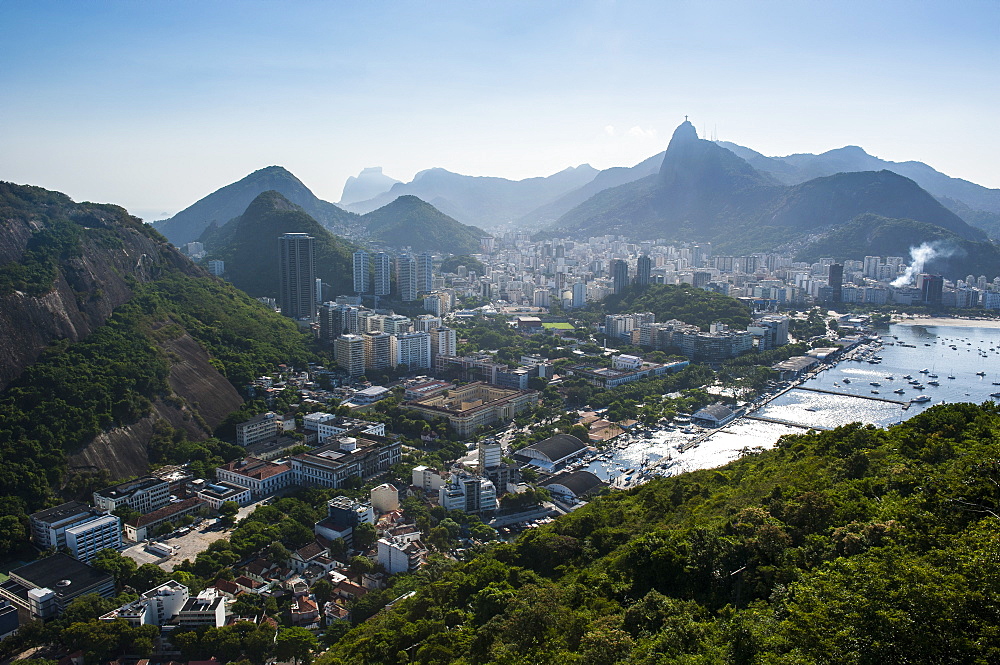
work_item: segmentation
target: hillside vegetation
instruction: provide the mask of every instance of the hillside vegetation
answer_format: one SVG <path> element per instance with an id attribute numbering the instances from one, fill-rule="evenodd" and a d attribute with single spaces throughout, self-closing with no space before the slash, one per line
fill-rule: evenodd
<path id="1" fill-rule="evenodd" d="M 931 244 L 939 250 L 941 257 L 926 265 L 927 270 L 953 276 L 992 273 L 1000 263 L 1000 251 L 992 242 L 967 240 L 942 227 L 909 219 L 892 219 L 866 213 L 846 224 L 833 230 L 820 239 L 809 245 L 796 256 L 796 260 L 813 262 L 822 257 L 832 257 L 838 260 L 850 259 L 861 260 L 867 255 L 888 256 L 908 256 L 910 248 L 925 242 Z"/>
<path id="2" fill-rule="evenodd" d="M 645 287 L 630 286 L 623 293 L 609 295 L 601 303 L 588 306 L 585 311 L 592 319 L 594 314 L 610 314 L 644 312 L 654 312 L 657 322 L 678 319 L 707 331 L 712 322 L 719 321 L 737 329 L 745 329 L 752 320 L 749 309 L 737 299 L 685 284 L 677 285 L 652 284 Z"/>
<path id="3" fill-rule="evenodd" d="M 854 424 L 828 432 L 784 436 L 773 450 L 750 455 L 725 467 L 656 480 L 635 490 L 603 496 L 546 527 L 531 530 L 468 561 L 421 574 L 418 592 L 349 632 L 319 661 L 322 665 L 371 663 L 638 664 L 693 663 L 992 663 L 1000 659 L 995 627 L 1000 624 L 1000 490 L 1000 409 L 995 404 L 937 406 L 888 431 Z"/>
<path id="4" fill-rule="evenodd" d="M 479 228 L 460 223 L 419 198 L 411 195 L 405 195 L 380 208 L 362 216 L 361 221 L 372 239 L 394 247 L 409 247 L 418 252 L 427 251 L 440 253 L 465 254 L 479 251 L 480 239 L 491 235 Z"/>
<path id="5" fill-rule="evenodd" d="M 315 237 L 316 276 L 332 287 L 334 294 L 353 292 L 352 253 L 357 249 L 355 245 L 332 234 L 299 206 L 291 202 L 277 191 L 266 191 L 257 196 L 241 215 L 220 228 L 210 227 L 201 238 L 210 257 L 223 259 L 226 263 L 226 279 L 253 297 L 277 297 L 279 288 L 279 237 L 286 233 L 307 233 Z"/>

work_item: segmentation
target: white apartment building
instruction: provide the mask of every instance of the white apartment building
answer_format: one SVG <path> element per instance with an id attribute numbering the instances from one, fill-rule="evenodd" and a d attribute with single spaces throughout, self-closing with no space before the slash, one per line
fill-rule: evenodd
<path id="1" fill-rule="evenodd" d="M 410 370 L 421 369 L 429 369 L 431 365 L 431 335 L 426 332 L 415 332 L 392 336 L 391 343 L 392 366 L 407 365 Z"/>
<path id="2" fill-rule="evenodd" d="M 382 331 L 389 334 L 395 335 L 407 333 L 412 329 L 413 322 L 410 318 L 402 315 L 393 314 L 383 317 L 382 326 Z"/>
<path id="3" fill-rule="evenodd" d="M 88 564 L 101 550 L 108 549 L 123 550 L 121 520 L 116 515 L 104 515 L 85 522 L 79 523 L 66 529 L 65 534 L 66 545 L 73 557 Z"/>
<path id="4" fill-rule="evenodd" d="M 163 626 L 179 614 L 189 599 L 189 591 L 187 587 L 175 581 L 171 580 L 141 594 L 138 600 L 128 603 L 100 617 L 101 621 L 113 621 L 117 619 L 124 619 L 134 627 L 145 625 Z"/>
<path id="5" fill-rule="evenodd" d="M 475 513 L 495 511 L 498 506 L 496 490 L 492 482 L 485 478 L 462 473 L 453 473 L 445 484 L 438 491 L 439 504 L 447 510 L 457 510 L 469 513 Z"/>
<path id="6" fill-rule="evenodd" d="M 381 436 L 385 436 L 385 424 L 340 416 L 334 414 L 315 412 L 303 417 L 304 428 L 308 431 L 316 431 L 319 444 L 327 444 L 331 438 L 336 438 L 348 432 L 358 432 L 362 434 L 371 434 Z"/>
<path id="7" fill-rule="evenodd" d="M 440 474 L 426 466 L 422 465 L 413 468 L 411 481 L 413 486 L 421 488 L 426 492 L 436 492 L 444 485 L 444 480 Z"/>
<path id="8" fill-rule="evenodd" d="M 262 441 L 277 437 L 286 431 L 294 430 L 295 426 L 294 417 L 287 418 L 271 411 L 254 417 L 247 421 L 236 425 L 236 444 L 246 447 Z"/>
<path id="9" fill-rule="evenodd" d="M 96 508 L 101 511 L 110 513 L 121 507 L 126 506 L 140 513 L 146 514 L 157 510 L 167 505 L 170 497 L 169 484 L 161 479 L 150 477 L 146 477 L 111 487 L 93 493 L 93 501 Z"/>
<path id="10" fill-rule="evenodd" d="M 428 314 L 417 316 L 415 326 L 416 331 L 421 332 L 429 332 L 434 328 L 442 327 L 442 318 L 439 316 L 435 316 Z"/>
<path id="11" fill-rule="evenodd" d="M 427 551 L 420 541 L 419 531 L 414 534 L 395 536 L 380 539 L 377 544 L 378 556 L 378 561 L 389 574 L 393 574 L 416 571 L 424 563 Z"/>

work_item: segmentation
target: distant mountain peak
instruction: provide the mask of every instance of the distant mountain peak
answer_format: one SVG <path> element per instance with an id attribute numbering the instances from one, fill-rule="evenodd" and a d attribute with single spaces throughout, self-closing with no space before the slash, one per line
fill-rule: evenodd
<path id="1" fill-rule="evenodd" d="M 384 174 L 381 166 L 365 167 L 357 176 L 350 176 L 345 183 L 342 193 L 340 204 L 345 205 L 366 200 L 384 193 L 400 182 Z"/>
<path id="2" fill-rule="evenodd" d="M 674 131 L 669 145 L 672 146 L 676 144 L 680 144 L 686 142 L 695 141 L 699 139 L 696 128 L 689 120 L 685 119 Z"/>

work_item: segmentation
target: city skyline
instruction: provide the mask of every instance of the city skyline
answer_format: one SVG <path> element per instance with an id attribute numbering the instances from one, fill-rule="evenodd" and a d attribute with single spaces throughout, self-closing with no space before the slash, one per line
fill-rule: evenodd
<path id="1" fill-rule="evenodd" d="M 674 127 L 688 114 L 700 132 L 775 156 L 857 145 L 886 160 L 920 160 L 945 173 L 987 186 L 1000 187 L 992 163 L 1000 138 L 982 123 L 998 102 L 998 5 L 979 1 L 948 4 L 884 2 L 855 7 L 797 3 L 509 3 L 484 8 L 444 2 L 427 7 L 252 3 L 75 4 L 42 2 L 0 6 L 8 54 L 0 82 L 5 87 L 4 126 L 0 130 L 0 179 L 64 191 L 75 199 L 117 203 L 150 220 L 174 213 L 212 191 L 271 163 L 287 167 L 321 198 L 337 202 L 346 178 L 370 166 L 382 166 L 388 175 L 407 182 L 418 171 L 439 166 L 462 174 L 521 178 L 547 175 L 588 162 L 596 168 L 630 166 L 663 150 Z"/>

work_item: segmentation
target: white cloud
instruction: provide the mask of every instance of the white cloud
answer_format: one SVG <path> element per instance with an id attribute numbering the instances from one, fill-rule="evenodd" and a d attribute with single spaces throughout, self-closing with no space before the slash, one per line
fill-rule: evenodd
<path id="1" fill-rule="evenodd" d="M 627 131 L 627 136 L 648 139 L 656 139 L 658 134 L 656 129 L 651 128 L 647 130 L 639 126 L 634 126 Z"/>
<path id="2" fill-rule="evenodd" d="M 615 136 L 616 131 L 614 126 L 612 125 L 607 125 L 604 129 L 606 135 L 611 136 Z"/>

